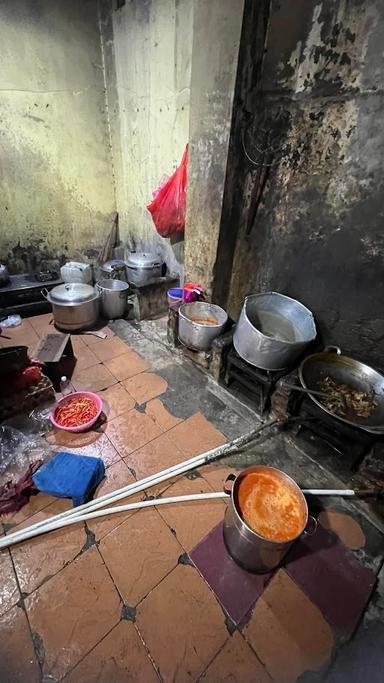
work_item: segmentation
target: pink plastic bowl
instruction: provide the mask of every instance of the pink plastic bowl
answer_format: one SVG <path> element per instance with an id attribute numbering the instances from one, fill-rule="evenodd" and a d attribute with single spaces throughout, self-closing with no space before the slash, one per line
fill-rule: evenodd
<path id="1" fill-rule="evenodd" d="M 103 409 L 103 404 L 101 398 L 96 394 L 92 392 L 81 391 L 79 392 L 74 392 L 65 396 L 58 402 L 53 410 L 50 414 L 50 419 L 52 423 L 56 428 L 71 432 L 80 432 L 85 431 L 95 424 L 99 417 Z M 87 397 L 93 399 L 98 409 L 96 416 L 86 423 L 77 427 L 68 427 L 61 425 L 56 421 L 54 416 L 58 408 L 63 406 L 75 397 Z"/>

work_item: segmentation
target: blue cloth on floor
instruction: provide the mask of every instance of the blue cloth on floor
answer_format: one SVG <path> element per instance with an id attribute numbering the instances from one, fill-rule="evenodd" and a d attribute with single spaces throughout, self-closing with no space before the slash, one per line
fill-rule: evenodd
<path id="1" fill-rule="evenodd" d="M 105 475 L 105 469 L 103 461 L 99 458 L 79 455 L 68 452 L 59 452 L 47 463 L 40 468 L 32 477 L 35 486 L 41 491 L 53 496 L 65 498 L 72 498 L 74 508 L 88 501 L 90 495 Z"/>

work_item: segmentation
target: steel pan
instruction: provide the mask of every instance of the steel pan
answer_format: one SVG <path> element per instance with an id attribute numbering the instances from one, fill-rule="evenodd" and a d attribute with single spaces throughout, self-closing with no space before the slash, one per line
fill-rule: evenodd
<path id="1" fill-rule="evenodd" d="M 349 385 L 352 389 L 372 395 L 375 405 L 374 411 L 370 417 L 366 418 L 350 415 L 344 417 L 329 409 L 322 403 L 322 399 L 310 394 L 310 398 L 323 410 L 338 420 L 377 435 L 384 434 L 384 377 L 377 371 L 361 362 L 342 354 L 338 347 L 330 347 L 323 352 L 312 354 L 303 360 L 299 369 L 299 376 L 302 386 L 310 390 L 321 390 L 320 384 L 327 376 L 337 383 Z"/>

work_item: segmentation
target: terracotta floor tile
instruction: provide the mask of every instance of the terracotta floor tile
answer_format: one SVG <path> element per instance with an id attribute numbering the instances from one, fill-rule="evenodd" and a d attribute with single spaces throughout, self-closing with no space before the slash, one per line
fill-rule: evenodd
<path id="1" fill-rule="evenodd" d="M 160 399 L 156 398 L 147 403 L 146 408 L 146 413 L 154 419 L 164 431 L 171 429 L 182 421 L 181 419 L 173 416 L 165 407 Z"/>
<path id="2" fill-rule="evenodd" d="M 30 355 L 39 341 L 39 336 L 31 325 L 27 320 L 23 320 L 21 324 L 17 327 L 7 328 L 2 330 L 2 336 L 0 339 L 0 343 L 1 347 L 6 347 L 20 345 L 28 346 Z"/>
<path id="3" fill-rule="evenodd" d="M 106 470 L 106 477 L 97 489 L 94 498 L 99 498 L 104 495 L 120 488 L 134 482 L 134 478 L 123 461 L 120 459 L 112 465 Z M 96 539 L 100 539 L 132 515 L 133 511 L 118 513 L 98 519 L 90 520 L 87 523 L 88 528 L 95 534 Z M 141 496 L 132 497 L 120 500 L 114 505 L 108 505 L 108 507 L 115 507 L 115 505 L 123 505 L 141 499 Z"/>
<path id="4" fill-rule="evenodd" d="M 329 661 L 334 643 L 334 637 L 331 629 L 319 610 L 283 570 L 279 570 L 257 602 L 251 618 L 244 631 L 244 635 L 274 680 L 280 683 L 293 683 L 306 670 L 318 670 Z"/>
<path id="5" fill-rule="evenodd" d="M 136 624 L 164 680 L 176 683 L 194 682 L 205 669 L 226 640 L 228 636 L 222 611 L 210 590 L 194 568 L 184 565 L 178 565 L 145 599 L 137 609 Z"/>
<path id="6" fill-rule="evenodd" d="M 237 474 L 238 472 L 236 468 L 218 464 L 217 465 L 211 464 L 213 465 L 205 465 L 200 468 L 199 472 L 210 485 L 214 491 L 222 491 L 226 479 L 228 474 L 232 473 Z"/>
<path id="7" fill-rule="evenodd" d="M 160 427 L 148 416 L 133 409 L 112 420 L 107 422 L 106 431 L 107 436 L 112 442 L 121 457 L 125 457 L 131 453 L 154 439 L 162 433 Z"/>
<path id="8" fill-rule="evenodd" d="M 206 672 L 200 680 L 203 683 L 271 683 L 271 678 L 266 670 L 239 632 L 235 632 L 228 640 L 222 649 L 209 666 Z"/>
<path id="9" fill-rule="evenodd" d="M 220 432 L 199 412 L 192 416 L 170 430 L 169 429 L 168 435 L 179 447 L 189 457 L 208 451 L 223 444 L 227 441 L 224 435 Z"/>
<path id="10" fill-rule="evenodd" d="M 148 594 L 176 564 L 183 550 L 172 533 L 154 508 L 139 511 L 101 540 L 99 548 L 105 562 L 126 604 L 134 606 Z"/>
<path id="11" fill-rule="evenodd" d="M 188 551 L 195 547 L 223 518 L 225 510 L 225 506 L 221 499 L 209 501 L 193 501 L 181 504 L 166 505 L 159 507 L 159 512 L 169 526 L 175 530 L 177 538 L 183 547 Z M 183 477 L 165 491 L 167 497 L 191 494 L 196 493 L 206 493 L 213 491 L 203 478 L 198 478 L 191 480 Z"/>
<path id="12" fill-rule="evenodd" d="M 116 383 L 116 378 L 111 373 L 106 366 L 100 363 L 98 364 L 86 369 L 80 370 L 75 369 L 74 373 L 71 379 L 73 385 L 77 391 L 92 391 L 97 392 L 107 388 Z"/>
<path id="13" fill-rule="evenodd" d="M 84 433 L 72 433 L 61 430 L 52 430 L 46 437 L 47 441 L 57 450 L 66 451 L 83 455 L 102 458 L 106 468 L 121 458 L 115 448 L 104 433 L 92 430 Z"/>
<path id="14" fill-rule="evenodd" d="M 40 330 L 41 328 L 46 326 L 50 324 L 53 319 L 53 315 L 52 311 L 49 312 L 44 314 L 33 316 L 29 316 L 28 321 L 36 331 Z"/>
<path id="15" fill-rule="evenodd" d="M 83 348 L 79 346 L 75 352 L 76 359 L 76 363 L 75 370 L 77 372 L 91 367 L 98 364 L 100 361 L 90 348 L 83 344 Z"/>
<path id="16" fill-rule="evenodd" d="M 52 503 L 57 499 L 42 492 L 39 492 L 38 494 L 31 496 L 28 503 L 22 507 L 19 511 L 5 515 L 0 519 L 4 524 L 6 530 L 10 530 L 14 527 L 38 512 Z"/>
<path id="17" fill-rule="evenodd" d="M 167 468 L 184 460 L 185 456 L 175 444 L 169 440 L 165 433 L 159 436 L 141 448 L 135 451 L 125 458 L 126 464 L 135 471 L 136 477 L 139 479 Z"/>
<path id="18" fill-rule="evenodd" d="M 37 663 L 26 616 L 24 612 L 21 608 L 16 606 L 6 613 L 0 620 L 0 679 L 2 683 L 39 683 L 41 679 L 40 669 Z"/>
<path id="19" fill-rule="evenodd" d="M 87 347 L 87 346 L 79 334 L 71 334 L 71 341 L 73 349 L 76 356 L 76 352 L 80 351 Z"/>
<path id="20" fill-rule="evenodd" d="M 126 353 L 130 350 L 126 343 L 118 337 L 114 336 L 101 341 L 97 344 L 91 345 L 93 351 L 101 362 L 105 362 L 110 360 L 116 357 Z"/>
<path id="21" fill-rule="evenodd" d="M 95 546 L 79 557 L 25 600 L 25 604 L 32 630 L 40 641 L 45 654 L 43 669 L 44 673 L 59 678 L 75 666 L 111 629 L 119 621 L 121 613 L 121 601 L 100 555 Z"/>
<path id="22" fill-rule="evenodd" d="M 36 589 L 46 578 L 54 575 L 60 570 L 78 554 L 86 542 L 87 538 L 83 523 L 79 523 L 26 541 L 20 544 L 12 546 L 11 552 L 22 592 L 29 593 Z M 39 522 L 73 507 L 69 500 L 57 499 L 56 501 L 20 524 L 15 531 L 34 523 Z"/>
<path id="23" fill-rule="evenodd" d="M 120 383 L 112 386 L 101 393 L 100 396 L 105 404 L 105 412 L 109 420 L 111 420 L 129 410 L 135 406 L 135 401 L 129 393 L 125 389 L 123 385 Z"/>
<path id="24" fill-rule="evenodd" d="M 146 651 L 132 622 L 123 620 L 85 657 L 65 679 L 66 683 L 90 683 L 94 682 L 101 683 L 158 683 L 158 678 Z"/>
<path id="25" fill-rule="evenodd" d="M 79 335 L 86 345 L 91 347 L 92 346 L 103 342 L 106 340 L 91 334 L 81 334 Z M 113 330 L 107 326 L 97 329 L 98 332 L 102 332 L 107 335 L 106 338 L 111 338 L 115 336 Z"/>
<path id="26" fill-rule="evenodd" d="M 8 610 L 19 600 L 20 596 L 17 584 L 16 578 L 10 554 L 8 549 L 2 549 L 0 552 L 0 575 L 1 579 L 0 586 L 0 617 Z M 0 674 L 1 672 L 1 663 L 0 665 Z"/>
<path id="27" fill-rule="evenodd" d="M 323 527 L 329 531 L 335 533 L 344 545 L 351 549 L 357 550 L 365 546 L 365 536 L 361 527 L 355 519 L 349 515 L 337 511 L 330 508 L 327 508 L 322 511 L 318 517 L 318 520 Z"/>
<path id="28" fill-rule="evenodd" d="M 148 369 L 149 365 L 143 358 L 133 351 L 129 352 L 105 362 L 107 368 L 118 381 L 122 381 L 140 373 Z"/>
<path id="29" fill-rule="evenodd" d="M 140 405 L 160 395 L 166 391 L 168 386 L 167 382 L 161 376 L 149 372 L 145 372 L 125 380 L 124 385 L 125 388 L 135 400 Z"/>

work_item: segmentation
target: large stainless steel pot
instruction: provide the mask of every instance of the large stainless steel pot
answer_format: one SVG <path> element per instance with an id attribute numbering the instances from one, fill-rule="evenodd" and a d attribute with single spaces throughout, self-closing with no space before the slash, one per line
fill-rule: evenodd
<path id="1" fill-rule="evenodd" d="M 127 282 L 113 279 L 103 279 L 97 283 L 96 287 L 100 293 L 101 315 L 106 319 L 115 319 L 124 317 L 127 306 L 127 297 L 129 286 Z"/>
<path id="2" fill-rule="evenodd" d="M 213 341 L 221 332 L 228 319 L 227 313 L 220 307 L 214 304 L 203 302 L 194 302 L 179 306 L 179 330 L 178 332 L 180 341 L 189 348 L 197 350 L 210 350 Z M 212 324 L 215 320 L 216 324 Z"/>
<path id="3" fill-rule="evenodd" d="M 224 541 L 228 551 L 237 564 L 249 571 L 260 574 L 268 572 L 277 567 L 281 562 L 295 541 L 304 533 L 312 533 L 316 530 L 317 524 L 316 520 L 308 515 L 307 503 L 301 490 L 291 477 L 276 468 L 264 466 L 254 466 L 241 471 L 238 475 L 232 474 L 228 476 L 224 486 L 224 491 L 230 494 L 230 501 L 225 513 L 223 529 Z M 238 502 L 238 489 L 243 478 L 252 473 L 267 472 L 274 475 L 294 492 L 301 506 L 302 520 L 302 528 L 297 537 L 284 543 L 272 541 L 264 538 L 251 529 L 242 518 Z M 228 491 L 227 482 L 233 481 L 232 489 Z M 306 530 L 310 518 L 312 530 Z"/>
<path id="4" fill-rule="evenodd" d="M 142 253 L 131 253 L 126 263 L 127 267 L 127 272 L 128 282 L 137 286 L 142 286 L 148 284 L 157 278 L 161 276 L 162 272 L 163 261 L 156 253 Z"/>
<path id="5" fill-rule="evenodd" d="M 44 297 L 51 303 L 54 320 L 57 327 L 63 330 L 73 331 L 91 328 L 97 322 L 99 315 L 99 294 L 93 286 L 80 283 L 68 283 L 54 287 L 49 293 L 46 289 L 41 291 Z"/>
<path id="6" fill-rule="evenodd" d="M 246 297 L 234 334 L 233 341 L 237 353 L 249 363 L 264 370 L 281 370 L 292 365 L 296 359 L 316 336 L 316 328 L 312 313 L 301 303 L 291 298 L 276 292 L 267 292 Z"/>

